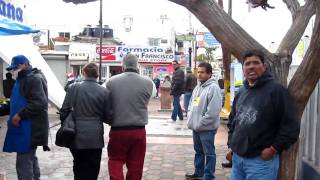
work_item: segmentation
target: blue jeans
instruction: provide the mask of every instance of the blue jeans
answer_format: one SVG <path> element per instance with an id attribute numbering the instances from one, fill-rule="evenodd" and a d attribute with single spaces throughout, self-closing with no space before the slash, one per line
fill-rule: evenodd
<path id="1" fill-rule="evenodd" d="M 186 92 L 184 95 L 184 107 L 186 114 L 188 112 L 188 108 L 189 104 L 192 94 L 192 92 Z"/>
<path id="2" fill-rule="evenodd" d="M 203 176 L 203 180 L 211 180 L 215 178 L 214 173 L 215 173 L 216 157 L 214 141 L 216 130 L 211 130 L 209 131 L 205 131 L 199 132 L 193 131 L 193 141 L 195 153 L 194 163 L 195 169 L 195 175 L 202 176 Z"/>
<path id="3" fill-rule="evenodd" d="M 36 149 L 38 148 L 32 148 L 29 152 L 25 153 L 17 153 L 16 161 L 16 165 L 17 175 L 19 180 L 39 180 L 40 178 L 40 170 L 37 157 L 36 154 Z"/>
<path id="4" fill-rule="evenodd" d="M 175 121 L 177 118 L 178 115 L 179 117 L 180 118 L 178 119 L 183 120 L 183 116 L 180 104 L 180 96 L 182 95 L 176 95 L 178 96 L 173 96 L 173 109 L 171 117 L 171 119 Z"/>
<path id="5" fill-rule="evenodd" d="M 242 157 L 238 155 L 235 153 L 233 153 L 232 164 L 232 168 L 230 180 L 276 180 L 279 166 L 279 156 L 277 153 L 271 160 L 267 161 L 266 161 L 260 158 L 260 156 L 252 158 L 248 158 Z"/>

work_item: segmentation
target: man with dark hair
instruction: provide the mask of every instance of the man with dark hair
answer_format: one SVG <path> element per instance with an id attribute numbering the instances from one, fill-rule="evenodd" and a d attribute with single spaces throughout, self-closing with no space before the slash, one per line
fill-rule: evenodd
<path id="1" fill-rule="evenodd" d="M 283 150 L 287 149 L 298 139 L 299 133 L 299 124 L 295 112 L 294 103 L 286 88 L 274 80 L 270 73 L 268 72 L 266 64 L 264 62 L 264 53 L 259 50 L 249 50 L 244 53 L 243 60 L 243 72 L 246 79 L 243 86 L 235 97 L 229 119 L 228 126 L 229 130 L 228 143 L 228 147 L 231 148 L 227 156 L 230 156 L 233 152 L 232 161 L 232 165 L 231 180 L 252 180 L 256 179 L 267 180 L 276 180 L 279 166 L 279 155 Z"/>
<path id="2" fill-rule="evenodd" d="M 199 83 L 198 84 L 193 91 L 189 106 L 188 119 L 187 125 L 189 129 L 191 129 L 193 133 L 193 143 L 195 152 L 194 163 L 195 171 L 191 174 L 186 174 L 186 179 L 198 179 L 211 180 L 215 178 L 214 174 L 215 170 L 216 160 L 215 146 L 214 143 L 215 135 L 220 124 L 220 119 L 219 114 L 221 110 L 222 99 L 221 98 L 220 88 L 219 87 L 212 76 L 212 68 L 210 64 L 205 62 L 203 62 L 198 65 L 198 71 L 197 71 Z"/>
<path id="3" fill-rule="evenodd" d="M 40 179 L 40 170 L 36 154 L 37 146 L 43 146 L 44 150 L 49 150 L 48 146 L 48 131 L 49 127 L 48 116 L 48 99 L 47 82 L 45 77 L 41 71 L 31 66 L 28 59 L 23 55 L 17 55 L 12 58 L 11 65 L 6 69 L 18 74 L 15 85 L 12 91 L 10 107 L 10 114 L 8 122 L 8 129 L 7 131 L 3 149 L 4 152 L 17 152 L 16 165 L 17 174 L 19 180 L 36 180 Z"/>
<path id="4" fill-rule="evenodd" d="M 145 127 L 148 122 L 148 105 L 150 98 L 155 96 L 155 86 L 151 79 L 142 76 L 138 74 L 138 58 L 132 54 L 128 54 L 123 59 L 123 67 L 124 73 L 111 77 L 106 85 L 111 94 L 112 110 L 113 118 L 110 123 L 111 129 L 109 134 L 108 155 L 109 159 L 108 164 L 110 179 L 132 179 L 137 180 L 142 178 L 144 160 L 146 149 L 146 134 Z M 124 178 L 123 171 L 123 165 L 126 164 L 127 170 L 126 178 Z"/>
<path id="5" fill-rule="evenodd" d="M 160 78 L 159 80 L 158 75 L 155 75 L 155 78 L 153 80 L 154 83 L 157 91 L 156 93 L 156 97 L 154 98 L 159 98 L 159 94 L 160 82 Z"/>
<path id="6" fill-rule="evenodd" d="M 15 81 L 12 77 L 12 74 L 9 72 L 6 73 L 6 78 L 7 79 L 3 80 L 3 87 L 4 95 L 6 98 L 10 98 L 13 86 L 14 86 Z"/>
<path id="7" fill-rule="evenodd" d="M 183 120 L 183 116 L 182 109 L 180 103 L 180 98 L 183 93 L 184 93 L 185 87 L 184 83 L 185 79 L 185 76 L 183 70 L 180 69 L 180 65 L 177 60 L 174 60 L 172 63 L 173 66 L 175 71 L 173 73 L 171 87 L 171 93 L 170 93 L 173 97 L 173 109 L 170 121 L 173 122 L 175 122 L 178 116 L 180 120 Z"/>

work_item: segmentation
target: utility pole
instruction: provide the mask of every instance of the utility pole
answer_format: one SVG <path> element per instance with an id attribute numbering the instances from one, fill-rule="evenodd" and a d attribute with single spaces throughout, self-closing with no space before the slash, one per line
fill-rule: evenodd
<path id="1" fill-rule="evenodd" d="M 102 70 L 102 44 L 103 36 L 102 23 L 103 25 L 102 20 L 102 0 L 100 0 L 100 17 L 99 21 L 100 33 L 100 43 L 99 47 L 100 45 L 99 58 L 99 83 L 103 84 L 102 83 L 102 78 L 101 80 Z"/>

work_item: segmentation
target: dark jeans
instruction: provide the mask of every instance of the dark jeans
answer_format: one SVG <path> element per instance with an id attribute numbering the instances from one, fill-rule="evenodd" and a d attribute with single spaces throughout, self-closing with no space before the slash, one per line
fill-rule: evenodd
<path id="1" fill-rule="evenodd" d="M 156 90 L 156 97 L 159 97 L 159 87 L 157 87 Z"/>
<path id="2" fill-rule="evenodd" d="M 109 135 L 108 154 L 109 159 L 108 161 L 108 165 L 110 180 L 141 180 L 143 172 L 143 168 L 146 149 L 146 132 L 144 128 L 140 128 L 138 129 L 114 130 L 111 129 Z M 123 173 L 123 165 L 126 164 L 128 170 L 125 179 Z"/>
<path id="3" fill-rule="evenodd" d="M 215 178 L 214 173 L 215 173 L 216 157 L 214 141 L 216 130 L 211 130 L 209 131 L 205 131 L 199 132 L 193 131 L 193 139 L 195 154 L 194 162 L 195 170 L 195 174 L 199 176 L 203 176 L 203 180 L 211 180 Z"/>
<path id="4" fill-rule="evenodd" d="M 79 149 L 81 150 L 75 149 L 70 149 L 74 159 L 73 161 L 73 165 L 74 179 L 77 180 L 97 180 L 99 174 L 100 166 L 101 159 L 102 149 Z"/>
<path id="5" fill-rule="evenodd" d="M 176 95 L 178 96 L 173 96 L 173 109 L 171 117 L 171 119 L 175 121 L 177 119 L 177 115 L 181 121 L 182 119 L 183 121 L 183 115 L 180 103 L 180 96 L 182 95 Z"/>
<path id="6" fill-rule="evenodd" d="M 192 94 L 192 92 L 186 92 L 184 95 L 184 106 L 186 114 L 188 113 L 188 108 L 189 104 Z"/>
<path id="7" fill-rule="evenodd" d="M 17 153 L 16 161 L 16 165 L 17 175 L 19 180 L 39 180 L 40 178 L 40 171 L 37 157 L 36 156 L 36 149 L 38 148 L 32 148 L 29 152 L 25 153 Z"/>

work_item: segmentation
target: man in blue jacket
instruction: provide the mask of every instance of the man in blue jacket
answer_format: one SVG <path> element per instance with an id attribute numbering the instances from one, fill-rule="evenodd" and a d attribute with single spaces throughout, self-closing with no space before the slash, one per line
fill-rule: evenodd
<path id="1" fill-rule="evenodd" d="M 193 143 L 195 152 L 194 163 L 195 171 L 191 174 L 186 174 L 185 178 L 189 180 L 197 179 L 210 180 L 214 179 L 214 175 L 216 162 L 216 158 L 215 147 L 214 143 L 215 135 L 220 124 L 220 119 L 219 114 L 221 110 L 222 99 L 221 96 L 221 91 L 218 85 L 212 77 L 212 67 L 209 63 L 203 62 L 198 65 L 198 78 L 199 82 L 193 91 L 192 96 L 190 100 L 188 111 L 188 120 L 187 124 L 189 129 L 193 130 Z"/>
<path id="2" fill-rule="evenodd" d="M 276 180 L 279 166 L 279 154 L 284 150 L 289 148 L 297 139 L 299 135 L 299 124 L 295 112 L 294 103 L 287 90 L 282 85 L 275 81 L 267 69 L 264 59 L 264 53 L 259 50 L 250 50 L 244 53 L 243 64 L 243 72 L 245 77 L 244 86 L 240 89 L 233 102 L 232 110 L 229 117 L 228 126 L 229 130 L 228 145 L 231 149 L 227 156 L 230 156 L 233 151 L 232 164 L 231 180 Z"/>
<path id="3" fill-rule="evenodd" d="M 33 69 L 28 60 L 24 55 L 17 55 L 12 58 L 11 65 L 6 69 L 13 72 L 15 74 L 19 73 L 12 91 L 10 107 L 10 114 L 8 122 L 8 129 L 7 131 L 3 149 L 4 152 L 17 152 L 16 165 L 17 174 L 19 180 L 40 180 L 40 171 L 36 154 L 37 146 L 43 146 L 45 150 L 49 150 L 48 146 L 48 131 L 49 127 L 48 118 L 48 101 L 47 82 L 41 71 L 35 68 Z"/>

